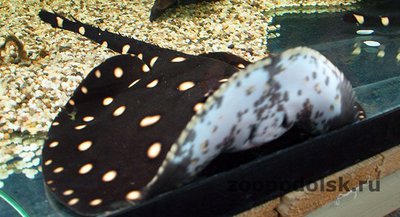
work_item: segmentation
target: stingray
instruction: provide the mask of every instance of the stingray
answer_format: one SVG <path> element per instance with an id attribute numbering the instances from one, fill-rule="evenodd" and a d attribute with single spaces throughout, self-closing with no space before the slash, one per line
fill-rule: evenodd
<path id="1" fill-rule="evenodd" d="M 43 148 L 42 165 L 45 184 L 52 197 L 75 212 L 84 215 L 110 214 L 135 205 L 189 182 L 221 153 L 245 150 L 265 144 L 281 136 L 295 125 L 315 135 L 352 123 L 364 114 L 355 99 L 351 84 L 333 64 L 317 51 L 304 47 L 293 48 L 252 63 L 232 54 L 220 52 L 197 55 L 190 55 L 108 32 L 74 20 L 70 20 L 58 14 L 42 10 L 39 14 L 41 19 L 55 27 L 77 33 L 122 54 L 110 58 L 94 68 L 76 89 L 72 96 L 53 121 Z"/>

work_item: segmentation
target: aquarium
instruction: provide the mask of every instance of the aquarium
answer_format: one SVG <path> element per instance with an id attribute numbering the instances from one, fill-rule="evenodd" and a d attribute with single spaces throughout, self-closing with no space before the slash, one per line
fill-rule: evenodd
<path id="1" fill-rule="evenodd" d="M 74 206 L 91 197 L 88 208 L 75 208 L 81 213 L 92 215 L 138 216 L 163 215 L 225 216 L 239 213 L 345 168 L 399 144 L 400 114 L 400 25 L 389 18 L 399 17 L 400 5 L 392 0 L 377 3 L 373 1 L 260 1 L 191 1 L 176 5 L 176 1 L 61 1 L 14 0 L 0 3 L 0 216 L 80 216 L 74 211 Z M 352 90 L 344 88 L 344 93 L 354 91 L 356 120 L 342 122 L 336 127 L 319 135 L 309 132 L 308 127 L 278 128 L 265 145 L 240 151 L 233 141 L 224 149 L 238 152 L 212 153 L 207 143 L 198 145 L 204 154 L 188 163 L 183 160 L 170 174 L 159 167 L 174 168 L 174 159 L 189 157 L 184 152 L 191 134 L 217 131 L 217 127 L 205 127 L 199 124 L 201 119 L 212 120 L 220 127 L 228 126 L 231 120 L 215 121 L 214 109 L 228 115 L 238 107 L 245 109 L 258 102 L 246 97 L 257 92 L 257 88 L 248 88 L 243 96 L 236 92 L 234 82 L 256 82 L 261 62 L 278 81 L 278 76 L 288 64 L 278 67 L 276 61 L 284 59 L 288 51 L 301 53 L 294 59 L 302 62 L 302 54 L 316 61 L 315 71 L 321 68 L 317 64 L 324 64 L 340 77 L 333 67 L 337 67 L 352 85 Z M 126 196 L 129 202 L 116 196 L 124 189 L 144 180 L 127 181 L 118 179 L 138 167 L 127 162 L 144 163 L 146 170 L 136 172 L 149 182 L 146 171 L 156 171 L 159 180 L 149 179 L 156 185 L 148 190 L 152 196 L 137 203 L 133 201 L 142 196 L 139 190 L 131 191 Z M 267 188 L 259 192 L 243 192 L 232 189 L 232 182 L 247 181 L 294 181 L 288 189 Z M 164 115 L 177 114 L 183 117 L 171 117 L 163 130 L 142 131 L 132 128 L 137 134 L 129 134 L 127 117 L 115 123 L 115 118 L 128 113 L 141 119 L 140 126 L 144 128 L 163 121 Z M 80 140 L 78 150 L 82 152 L 96 147 L 91 138 L 102 138 L 103 149 L 89 156 L 95 163 L 87 162 L 61 142 Z M 146 151 L 148 159 L 140 161 L 141 155 L 132 152 L 118 141 L 129 142 L 137 137 L 153 145 Z M 177 91 L 196 90 L 180 98 L 173 92 L 150 89 L 176 81 Z M 120 87 L 126 76 L 133 76 L 128 84 L 130 88 L 137 84 L 144 86 L 133 94 L 124 95 Z M 67 169 L 76 165 L 80 168 L 77 174 L 83 175 L 97 172 L 103 176 L 82 181 Z M 81 192 L 73 191 L 89 185 L 100 186 L 96 179 L 112 187 L 93 187 L 90 194 L 75 196 Z M 180 148 L 166 164 L 163 160 L 151 161 L 161 155 L 167 158 L 173 142 Z M 78 126 L 75 118 L 82 116 L 75 106 L 83 102 L 82 110 L 95 113 L 99 116 L 84 115 Z M 272 109 L 283 125 L 290 124 L 290 115 L 278 116 L 283 112 Z M 199 162 L 204 163 L 193 169 L 195 177 L 180 171 L 182 167 L 189 168 Z M 111 112 L 113 118 L 105 117 L 103 108 L 120 102 Z M 224 97 L 231 97 L 241 103 L 225 105 L 221 102 Z M 91 123 L 97 123 L 97 116 L 101 121 L 93 131 L 85 131 Z M 295 85 L 294 81 L 280 83 L 284 89 Z M 140 73 L 131 75 L 126 72 L 129 67 L 137 69 Z M 111 36 L 86 24 L 120 35 Z M 321 86 L 312 88 L 319 94 L 326 90 Z M 161 115 L 145 113 L 155 107 Z M 54 164 L 53 160 L 63 164 L 49 170 L 48 166 Z M 335 81 L 333 76 L 323 80 L 326 85 Z M 66 188 L 60 193 L 58 187 L 73 185 L 74 190 Z M 132 50 L 141 48 L 144 52 L 128 55 Z M 309 49 L 289 50 L 299 46 L 306 46 L 318 52 Z M 168 149 L 164 151 L 164 140 L 171 143 Z M 130 44 L 128 37 L 142 42 Z M 108 165 L 119 167 L 114 170 L 105 170 Z M 250 135 L 254 136 L 259 132 L 252 127 Z M 332 63 L 332 67 L 322 58 L 321 53 Z M 310 74 L 310 79 L 327 74 L 319 74 Z M 63 185 L 52 186 L 54 179 Z M 62 148 L 60 152 L 53 152 L 53 147 Z M 306 87 L 297 96 L 308 93 Z M 121 94 L 120 98 L 103 94 Z M 170 58 L 168 63 L 161 62 L 162 58 Z M 141 85 L 141 80 L 148 79 L 148 83 Z M 205 92 L 196 92 L 199 85 Z M 112 75 L 101 73 L 109 69 Z M 92 102 L 100 96 L 98 105 Z M 151 75 L 155 70 L 162 75 Z M 350 93 L 342 98 L 353 98 Z M 154 44 L 168 50 L 159 50 Z M 174 63 L 184 65 L 173 68 Z M 98 39 L 95 43 L 87 38 Z M 291 98 L 283 101 L 296 102 Z M 109 132 L 115 137 L 106 137 Z M 186 141 L 179 142 L 178 136 Z M 198 98 L 204 99 L 199 105 Z M 267 122 L 268 128 L 274 124 Z"/>

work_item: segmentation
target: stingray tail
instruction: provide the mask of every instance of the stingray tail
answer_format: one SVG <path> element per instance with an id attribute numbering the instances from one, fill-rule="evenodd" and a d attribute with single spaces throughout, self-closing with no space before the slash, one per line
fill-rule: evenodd
<path id="1" fill-rule="evenodd" d="M 56 28 L 59 28 L 77 33 L 82 35 L 110 49 L 123 54 L 132 54 L 137 56 L 149 65 L 152 58 L 151 54 L 157 53 L 163 55 L 168 56 L 168 54 L 173 55 L 171 51 L 167 49 L 161 48 L 155 45 L 150 44 L 131 38 L 123 36 L 119 34 L 111 33 L 81 22 L 75 19 L 72 21 L 61 15 L 56 13 L 49 12 L 45 10 L 42 10 L 38 13 L 41 20 L 47 23 Z M 178 52 L 174 52 L 175 55 Z"/>

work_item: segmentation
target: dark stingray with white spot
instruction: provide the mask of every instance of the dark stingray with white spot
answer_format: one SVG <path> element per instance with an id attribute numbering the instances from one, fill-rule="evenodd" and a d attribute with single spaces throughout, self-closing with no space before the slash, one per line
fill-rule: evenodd
<path id="1" fill-rule="evenodd" d="M 79 214 L 88 215 L 108 214 L 132 206 L 156 195 L 173 189 L 189 181 L 216 157 L 223 152 L 244 150 L 264 144 L 279 137 L 296 124 L 308 132 L 318 134 L 356 121 L 359 113 L 350 84 L 339 70 L 323 56 L 312 49 L 301 47 L 292 49 L 253 64 L 229 53 L 214 53 L 195 56 L 163 48 L 102 30 L 77 21 L 71 21 L 57 14 L 41 11 L 39 15 L 42 20 L 54 26 L 78 33 L 123 54 L 110 58 L 92 70 L 75 91 L 71 98 L 53 122 L 43 149 L 43 172 L 47 188 L 57 200 Z"/>

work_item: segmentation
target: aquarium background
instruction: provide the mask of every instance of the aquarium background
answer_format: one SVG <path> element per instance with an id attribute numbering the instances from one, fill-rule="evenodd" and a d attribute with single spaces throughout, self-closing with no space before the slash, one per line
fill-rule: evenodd
<path id="1" fill-rule="evenodd" d="M 309 46 L 323 53 L 343 72 L 353 85 L 357 97 L 370 117 L 398 107 L 400 103 L 398 88 L 400 84 L 400 31 L 399 27 L 373 27 L 374 34 L 365 36 L 358 35 L 356 31 L 362 29 L 372 29 L 343 22 L 342 17 L 344 12 L 354 10 L 377 14 L 388 10 L 368 4 L 353 5 L 331 1 L 332 7 L 321 1 L 222 1 L 184 6 L 168 11 L 155 23 L 148 22 L 148 13 L 153 1 L 147 1 L 72 1 L 68 2 L 60 1 L 49 2 L 43 1 L 1 1 L 0 6 L 0 45 L 4 44 L 1 50 L 0 67 L 0 191 L 14 199 L 29 216 L 70 216 L 74 215 L 57 206 L 47 199 L 40 170 L 41 146 L 46 136 L 46 132 L 52 120 L 61 106 L 65 104 L 72 92 L 91 68 L 116 54 L 74 34 L 54 29 L 40 22 L 37 13 L 42 8 L 65 12 L 85 22 L 165 47 L 195 54 L 214 51 L 226 51 L 234 53 L 252 61 L 258 60 L 272 52 L 278 52 L 294 46 Z M 17 210 L 0 198 L 0 216 L 18 216 Z M 25 45 L 22 53 L 16 41 L 5 42 L 11 34 Z M 378 41 L 381 45 L 377 47 L 368 46 L 363 41 Z M 213 175 L 221 170 L 212 170 L 202 178 Z M 233 168 L 238 165 L 232 164 L 227 169 Z"/>

